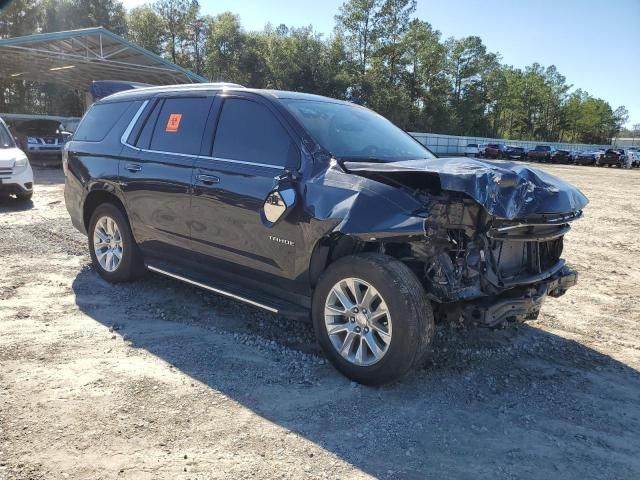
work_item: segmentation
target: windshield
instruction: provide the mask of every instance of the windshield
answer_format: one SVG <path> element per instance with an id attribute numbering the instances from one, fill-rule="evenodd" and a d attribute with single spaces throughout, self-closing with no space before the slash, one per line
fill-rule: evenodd
<path id="1" fill-rule="evenodd" d="M 311 100 L 283 99 L 282 102 L 318 143 L 338 159 L 357 161 L 383 161 L 388 162 L 415 159 L 436 158 L 431 152 L 402 130 L 383 117 L 363 107 L 352 105 Z"/>
<path id="2" fill-rule="evenodd" d="M 535 151 L 550 151 L 551 149 L 551 147 L 549 146 L 536 146 L 535 149 Z"/>
<path id="3" fill-rule="evenodd" d="M 0 122 L 0 148 L 14 148 L 14 142 L 12 137 L 6 126 Z"/>

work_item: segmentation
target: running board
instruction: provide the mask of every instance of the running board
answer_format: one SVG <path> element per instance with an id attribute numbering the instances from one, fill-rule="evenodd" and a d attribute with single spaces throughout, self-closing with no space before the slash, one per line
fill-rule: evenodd
<path id="1" fill-rule="evenodd" d="M 240 294 L 232 292 L 233 287 L 221 288 L 222 287 L 199 282 L 183 276 L 150 265 L 146 265 L 149 270 L 154 272 L 212 292 L 253 306 L 267 311 L 271 313 L 295 318 L 308 317 L 308 310 L 303 307 L 298 307 L 293 304 L 289 305 L 288 302 L 281 301 L 274 299 L 274 301 L 257 301 Z"/>

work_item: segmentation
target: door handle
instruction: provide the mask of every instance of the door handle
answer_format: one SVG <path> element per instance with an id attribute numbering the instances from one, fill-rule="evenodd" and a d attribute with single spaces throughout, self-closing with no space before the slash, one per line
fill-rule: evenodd
<path id="1" fill-rule="evenodd" d="M 139 165 L 135 164 L 130 164 L 126 165 L 126 167 L 127 170 L 133 173 L 140 172 L 142 169 L 143 168 Z"/>
<path id="2" fill-rule="evenodd" d="M 220 183 L 220 178 L 216 176 L 208 175 L 204 174 L 200 174 L 195 178 L 201 183 L 207 185 L 211 185 Z"/>

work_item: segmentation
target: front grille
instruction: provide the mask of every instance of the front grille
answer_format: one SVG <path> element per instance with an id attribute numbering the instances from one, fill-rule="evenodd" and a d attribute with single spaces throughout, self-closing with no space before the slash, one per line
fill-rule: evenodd
<path id="1" fill-rule="evenodd" d="M 556 239 L 542 242 L 534 241 L 522 242 L 524 241 L 496 240 L 491 240 L 489 254 L 492 261 L 497 278 L 502 285 L 515 285 L 521 280 L 533 277 L 549 270 L 560 262 L 563 248 L 563 239 L 561 237 Z"/>
<path id="2" fill-rule="evenodd" d="M 538 243 L 539 267 L 538 272 L 533 273 L 539 273 L 553 267 L 560 259 L 563 249 L 563 237 L 554 240 Z"/>
<path id="3" fill-rule="evenodd" d="M 566 215 L 547 216 L 515 222 L 503 222 L 493 226 L 487 233 L 488 247 L 488 254 L 498 281 L 504 286 L 517 284 L 519 280 L 531 278 L 550 271 L 562 262 L 561 257 L 563 249 L 563 237 L 570 230 L 569 222 L 581 217 L 582 212 L 577 212 Z"/>
<path id="4" fill-rule="evenodd" d="M 0 178 L 7 178 L 11 176 L 13 172 L 12 169 L 13 168 L 0 168 Z"/>

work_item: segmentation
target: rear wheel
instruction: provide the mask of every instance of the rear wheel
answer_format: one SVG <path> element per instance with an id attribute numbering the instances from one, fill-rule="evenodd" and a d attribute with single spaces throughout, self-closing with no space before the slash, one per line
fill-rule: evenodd
<path id="1" fill-rule="evenodd" d="M 419 281 L 408 267 L 394 258 L 379 254 L 359 254 L 342 258 L 329 266 L 320 279 L 314 293 L 313 304 L 313 322 L 317 338 L 328 359 L 344 375 L 357 382 L 370 385 L 378 385 L 390 382 L 404 375 L 408 370 L 424 361 L 428 346 L 433 336 L 434 324 L 432 308 Z"/>
<path id="2" fill-rule="evenodd" d="M 91 217 L 88 233 L 89 247 L 93 265 L 102 278 L 110 282 L 120 282 L 134 280 L 144 273 L 144 265 L 142 255 L 134 239 L 128 222 L 125 216 L 118 207 L 110 203 L 98 206 Z"/>

